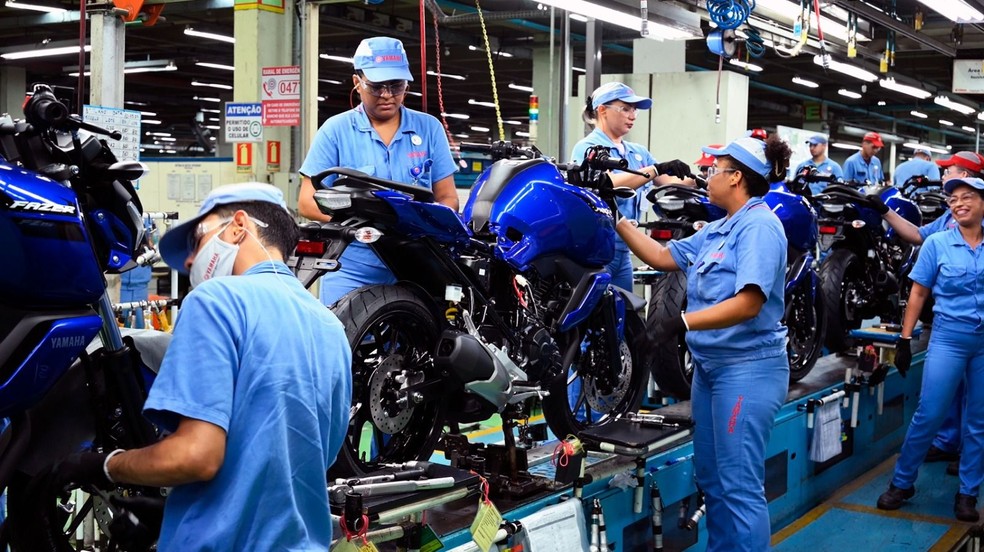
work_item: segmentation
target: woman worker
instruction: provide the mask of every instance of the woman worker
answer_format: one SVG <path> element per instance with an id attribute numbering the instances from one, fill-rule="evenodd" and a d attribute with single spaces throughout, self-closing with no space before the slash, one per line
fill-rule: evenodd
<path id="1" fill-rule="evenodd" d="M 959 469 L 960 487 L 955 497 L 954 516 L 961 521 L 977 522 L 980 516 L 976 508 L 979 488 L 984 477 L 984 308 L 984 228 L 984 181 L 979 178 L 953 178 L 944 183 L 951 215 L 958 226 L 928 236 L 924 241 L 917 260 L 909 276 L 913 283 L 905 313 L 895 361 L 900 370 L 906 370 L 911 362 L 911 335 L 927 297 L 932 293 L 935 303 L 933 324 L 924 365 L 919 401 L 906 435 L 888 490 L 878 498 L 878 509 L 895 510 L 915 494 L 914 483 L 932 441 L 947 414 L 961 379 L 966 387 L 965 427 Z"/>
<path id="2" fill-rule="evenodd" d="M 732 550 L 767 551 L 771 532 L 764 486 L 766 448 L 777 412 L 786 397 L 789 373 L 786 351 L 786 329 L 781 323 L 784 308 L 783 289 L 787 244 L 781 223 L 762 199 L 772 182 L 783 178 L 791 151 L 775 134 L 766 141 L 744 136 L 719 149 L 703 148 L 704 152 L 717 158 L 708 171 L 707 188 L 710 201 L 728 212 L 727 217 L 707 225 L 693 236 L 662 245 L 641 233 L 627 220 L 618 221 L 616 228 L 629 247 L 642 261 L 661 271 L 686 270 L 688 277 L 688 311 L 658 324 L 657 337 L 689 330 L 685 337 L 695 364 L 692 388 L 692 415 L 696 425 L 693 444 L 696 480 L 706 495 L 709 552 Z"/>
<path id="3" fill-rule="evenodd" d="M 599 145 L 608 148 L 612 159 L 626 159 L 629 169 L 644 173 L 644 176 L 618 171 L 611 174 L 612 186 L 633 188 L 637 191 L 635 197 L 617 199 L 617 207 L 623 216 L 637 222 L 642 216 L 645 191 L 649 189 L 651 181 L 659 185 L 680 181 L 674 177 L 685 178 L 691 173 L 687 164 L 678 160 L 658 164 L 644 146 L 622 139 L 632 130 L 639 109 L 648 110 L 652 104 L 652 99 L 636 95 L 631 88 L 620 82 L 610 82 L 599 87 L 587 98 L 582 117 L 587 123 L 595 126 L 594 130 L 574 145 L 571 157 L 576 163 L 582 162 L 588 149 Z M 614 285 L 630 291 L 633 283 L 631 261 L 628 248 L 623 241 L 617 239 L 615 257 L 607 266 Z"/>

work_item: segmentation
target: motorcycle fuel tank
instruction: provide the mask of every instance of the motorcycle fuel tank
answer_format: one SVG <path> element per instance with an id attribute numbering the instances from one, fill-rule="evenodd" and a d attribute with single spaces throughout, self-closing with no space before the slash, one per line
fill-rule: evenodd
<path id="1" fill-rule="evenodd" d="M 813 248 L 818 238 L 817 213 L 806 199 L 800 195 L 791 193 L 783 183 L 772 184 L 772 189 L 762 197 L 764 201 L 776 215 L 782 223 L 787 240 L 790 245 L 801 251 L 805 251 Z"/>
<path id="2" fill-rule="evenodd" d="M 54 305 L 80 306 L 94 302 L 102 295 L 104 289 L 102 273 L 90 243 L 88 234 L 74 191 L 61 183 L 23 170 L 0 160 L 0 264 L 0 303 L 40 307 Z"/>
<path id="3" fill-rule="evenodd" d="M 602 200 L 588 190 L 568 184 L 555 166 L 541 159 L 525 161 L 503 160 L 495 163 L 480 175 L 473 187 L 463 213 L 466 224 L 477 234 L 487 231 L 496 237 L 496 249 L 503 259 L 519 270 L 526 270 L 535 259 L 553 255 L 563 255 L 579 264 L 589 267 L 602 267 L 614 258 L 615 231 L 608 207 Z"/>

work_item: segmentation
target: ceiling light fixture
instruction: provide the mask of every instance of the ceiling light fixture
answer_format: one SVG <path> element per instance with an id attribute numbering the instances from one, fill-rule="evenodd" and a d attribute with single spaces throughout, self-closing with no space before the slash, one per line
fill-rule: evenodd
<path id="1" fill-rule="evenodd" d="M 319 58 L 329 60 L 336 61 L 344 63 L 353 64 L 354 62 L 353 58 L 351 57 L 340 56 L 327 54 L 319 54 Z"/>
<path id="2" fill-rule="evenodd" d="M 949 126 L 954 126 L 954 123 L 948 120 L 943 119 L 939 119 L 939 123 L 942 125 Z"/>
<path id="3" fill-rule="evenodd" d="M 215 63 L 207 62 L 196 62 L 194 65 L 208 68 L 224 70 L 228 71 L 232 71 L 236 70 L 234 66 Z"/>
<path id="4" fill-rule="evenodd" d="M 226 90 L 233 90 L 233 86 L 224 84 L 195 81 L 191 81 L 191 85 L 194 86 L 212 88 Z"/>
<path id="5" fill-rule="evenodd" d="M 850 144 L 838 142 L 834 142 L 829 145 L 836 148 L 851 150 L 859 150 L 861 146 L 854 144 Z"/>
<path id="6" fill-rule="evenodd" d="M 859 99 L 863 96 L 860 93 L 845 89 L 838 89 L 838 94 L 850 98 L 855 99 Z"/>
<path id="7" fill-rule="evenodd" d="M 794 3 L 786 0 L 758 0 L 756 3 L 756 13 L 760 15 L 757 8 L 763 8 L 783 17 L 786 23 L 792 24 L 797 18 L 801 16 L 802 9 L 799 2 Z M 842 23 L 829 18 L 825 16 L 821 16 L 821 25 L 824 36 L 831 36 L 847 43 L 848 36 L 846 26 Z M 858 42 L 865 42 L 871 39 L 862 33 L 858 32 L 857 35 Z M 825 12 L 828 7 L 823 7 Z"/>
<path id="8" fill-rule="evenodd" d="M 342 81 L 337 80 L 333 79 L 318 79 L 320 83 L 321 82 L 329 84 L 336 85 L 342 84 Z"/>
<path id="9" fill-rule="evenodd" d="M 11 0 L 7 0 L 4 5 L 9 8 L 19 9 L 52 13 L 63 13 L 69 11 L 66 9 L 57 7 L 33 4 Z"/>
<path id="10" fill-rule="evenodd" d="M 820 86 L 819 83 L 812 81 L 800 78 L 801 77 L 795 77 L 791 79 L 793 83 L 810 88 L 817 88 Z"/>
<path id="11" fill-rule="evenodd" d="M 501 57 L 508 58 L 514 57 L 512 54 L 501 50 L 499 51 L 493 51 L 492 53 Z M 469 45 L 468 48 L 471 51 L 478 51 L 485 52 L 485 48 L 480 48 L 473 45 Z"/>
<path id="12" fill-rule="evenodd" d="M 235 44 L 236 40 L 235 38 L 230 36 L 214 33 L 198 31 L 190 27 L 184 29 L 184 34 L 190 36 L 209 39 L 228 43 Z"/>
<path id="13" fill-rule="evenodd" d="M 223 112 L 220 110 L 210 109 L 206 108 L 202 108 L 198 110 L 204 113 L 211 113 L 220 114 Z"/>
<path id="14" fill-rule="evenodd" d="M 158 125 L 162 124 L 162 121 L 155 119 L 141 119 L 141 124 L 152 125 Z"/>
<path id="15" fill-rule="evenodd" d="M 878 106 L 886 106 L 887 104 L 888 103 L 883 100 L 879 100 L 877 103 Z"/>
<path id="16" fill-rule="evenodd" d="M 893 77 L 888 79 L 880 79 L 879 84 L 884 88 L 921 99 L 925 99 L 931 96 L 933 93 L 918 87 L 898 83 Z"/>
<path id="17" fill-rule="evenodd" d="M 910 114 L 916 117 L 924 119 L 928 118 L 928 115 L 919 111 L 915 110 L 910 110 Z"/>
<path id="18" fill-rule="evenodd" d="M 531 86 L 520 85 L 513 83 L 509 83 L 508 88 L 516 90 L 530 93 L 534 92 L 534 88 Z"/>
<path id="19" fill-rule="evenodd" d="M 518 137 L 528 137 L 531 135 L 527 132 L 523 131 L 517 131 L 513 134 Z"/>
<path id="20" fill-rule="evenodd" d="M 467 77 L 459 75 L 446 73 L 438 73 L 432 70 L 428 70 L 426 75 L 435 76 L 439 76 L 443 78 L 448 78 L 458 80 L 464 81 Z"/>
<path id="21" fill-rule="evenodd" d="M 972 128 L 974 127 L 965 126 L 961 126 L 960 128 L 965 131 L 971 133 L 976 133 L 976 129 Z"/>
<path id="22" fill-rule="evenodd" d="M 469 105 L 475 105 L 494 108 L 496 107 L 496 104 L 492 102 L 478 101 L 473 99 L 469 99 L 468 102 Z"/>
<path id="23" fill-rule="evenodd" d="M 79 46 L 64 46 L 66 47 L 45 48 L 22 51 L 15 52 L 11 52 L 0 54 L 0 58 L 11 60 L 34 58 L 73 54 L 79 54 Z M 84 48 L 85 52 L 91 52 L 91 46 L 87 44 Z"/>
<path id="24" fill-rule="evenodd" d="M 764 71 L 762 67 L 758 65 L 734 59 L 730 59 L 729 64 L 746 70 L 755 72 L 759 72 Z"/>
<path id="25" fill-rule="evenodd" d="M 948 150 L 940 147 L 936 147 L 929 145 L 920 144 L 911 142 L 907 142 L 903 144 L 903 148 L 904 147 L 912 149 L 925 149 L 930 151 L 930 152 L 942 154 L 947 154 Z"/>
<path id="26" fill-rule="evenodd" d="M 489 128 L 481 126 L 470 126 L 469 128 L 474 131 L 477 132 L 489 132 L 490 130 Z"/>
<path id="27" fill-rule="evenodd" d="M 917 0 L 922 4 L 937 12 L 947 18 L 957 23 L 978 23 L 984 21 L 984 14 L 969 5 L 961 0 Z"/>
<path id="28" fill-rule="evenodd" d="M 171 137 L 172 135 L 171 133 L 167 132 L 149 132 L 149 131 L 144 134 L 147 136 L 167 137 Z"/>
<path id="29" fill-rule="evenodd" d="M 551 6 L 565 10 L 571 13 L 577 14 L 622 27 L 641 32 L 643 20 L 637 16 L 583 0 L 539 0 L 540 4 Z M 647 21 L 647 26 L 649 33 L 644 37 L 656 40 L 694 38 L 693 34 L 653 21 Z"/>
<path id="30" fill-rule="evenodd" d="M 447 118 L 451 118 L 465 120 L 469 120 L 470 116 L 466 114 L 452 113 L 441 113 L 442 116 Z"/>
<path id="31" fill-rule="evenodd" d="M 193 96 L 192 98 L 193 100 L 202 101 L 213 103 L 220 103 L 223 101 L 219 98 L 211 97 L 205 97 Z"/>
<path id="32" fill-rule="evenodd" d="M 502 123 L 517 126 L 515 125 L 520 125 L 524 124 L 520 121 L 512 120 L 504 120 Z"/>
<path id="33" fill-rule="evenodd" d="M 828 67 L 833 70 L 852 77 L 868 82 L 873 82 L 878 79 L 878 76 L 860 67 L 832 59 L 828 56 Z M 824 66 L 823 58 L 819 54 L 814 56 L 813 60 L 816 65 Z"/>
<path id="34" fill-rule="evenodd" d="M 139 111 L 139 113 L 143 116 L 149 117 L 153 117 L 157 116 L 157 113 L 153 112 L 143 111 Z"/>
<path id="35" fill-rule="evenodd" d="M 975 112 L 977 109 L 973 107 L 957 102 L 946 96 L 941 95 L 934 98 L 934 103 L 965 115 L 968 115 Z"/>
<path id="36" fill-rule="evenodd" d="M 422 93 L 408 90 L 407 92 L 406 90 L 406 94 L 419 97 L 422 97 Z"/>
<path id="37" fill-rule="evenodd" d="M 583 68 L 575 66 L 572 66 L 572 70 L 575 72 L 586 73 L 586 70 Z"/>

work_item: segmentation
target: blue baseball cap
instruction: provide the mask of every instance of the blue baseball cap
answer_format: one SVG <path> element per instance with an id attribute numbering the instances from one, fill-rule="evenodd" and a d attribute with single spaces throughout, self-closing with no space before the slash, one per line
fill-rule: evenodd
<path id="1" fill-rule="evenodd" d="M 287 210 L 286 203 L 281 190 L 269 184 L 257 182 L 242 183 L 225 185 L 213 189 L 204 200 L 195 218 L 182 223 L 166 232 L 161 238 L 158 250 L 165 263 L 182 273 L 187 273 L 184 263 L 192 249 L 189 243 L 189 238 L 196 229 L 199 223 L 217 207 L 229 204 L 245 202 L 266 202 L 276 204 Z"/>
<path id="2" fill-rule="evenodd" d="M 964 185 L 969 186 L 979 191 L 984 191 L 984 179 L 970 177 L 968 178 L 954 178 L 947 180 L 944 184 L 944 191 L 949 194 L 953 192 L 956 187 L 960 185 Z"/>
<path id="3" fill-rule="evenodd" d="M 592 101 L 592 109 L 597 109 L 598 106 L 606 104 L 616 100 L 620 100 L 626 103 L 634 105 L 641 109 L 650 109 L 653 101 L 649 98 L 636 95 L 632 89 L 623 83 L 617 82 L 611 82 L 600 86 L 594 91 L 591 97 Z"/>
<path id="4" fill-rule="evenodd" d="M 913 149 L 913 155 L 917 154 L 921 154 L 920 153 L 925 155 L 931 159 L 932 155 L 931 151 L 928 148 L 921 146 Z"/>
<path id="5" fill-rule="evenodd" d="M 765 156 L 766 143 L 761 140 L 748 136 L 744 136 L 733 141 L 723 148 L 702 147 L 702 151 L 717 158 L 726 155 L 732 157 L 750 169 L 768 179 L 769 174 L 772 170 L 772 166 Z"/>
<path id="6" fill-rule="evenodd" d="M 816 134 L 808 138 L 807 143 L 811 145 L 826 144 L 829 142 L 825 134 Z"/>
<path id="7" fill-rule="evenodd" d="M 410 71 L 407 56 L 401 40 L 385 37 L 373 37 L 375 38 L 364 39 L 359 45 L 353 57 L 354 69 L 362 71 L 368 80 L 375 83 L 398 80 L 413 81 L 413 77 Z"/>

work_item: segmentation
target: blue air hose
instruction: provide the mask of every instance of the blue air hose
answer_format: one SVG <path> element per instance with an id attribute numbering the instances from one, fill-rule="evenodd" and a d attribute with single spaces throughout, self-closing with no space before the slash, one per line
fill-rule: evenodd
<path id="1" fill-rule="evenodd" d="M 755 0 L 706 0 L 706 6 L 710 20 L 721 29 L 735 29 L 744 23 L 755 7 Z"/>

